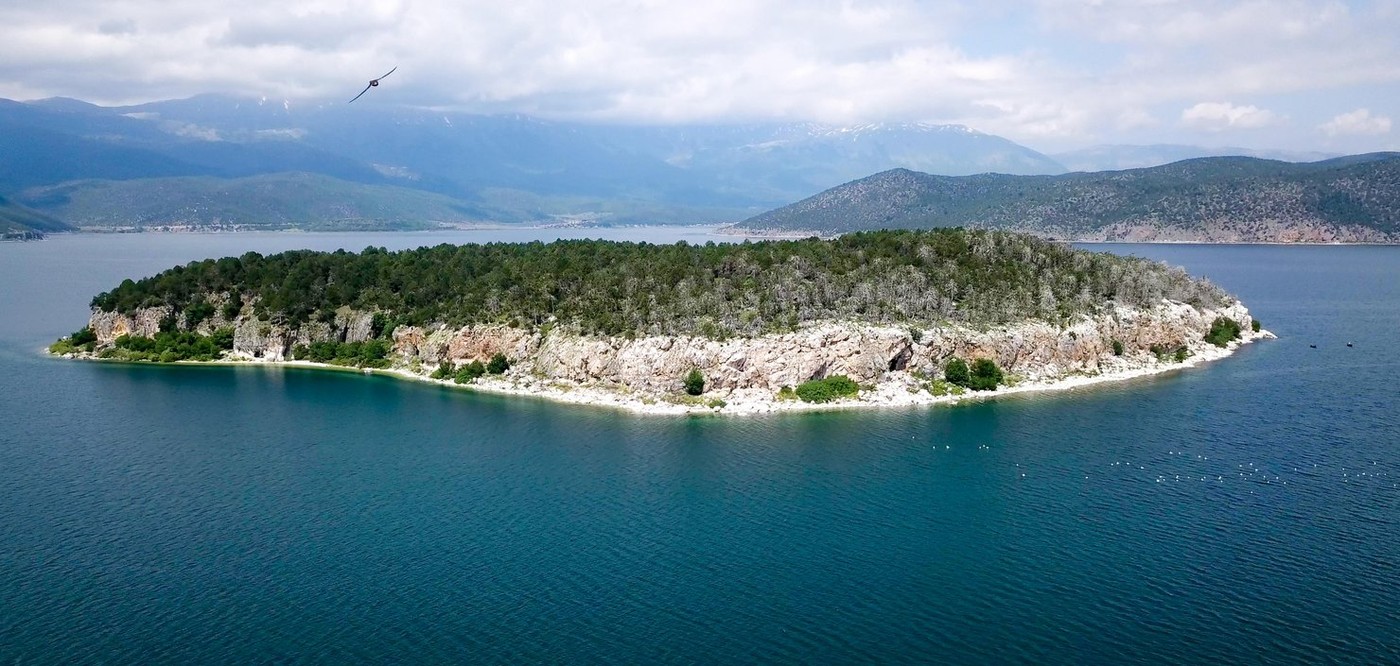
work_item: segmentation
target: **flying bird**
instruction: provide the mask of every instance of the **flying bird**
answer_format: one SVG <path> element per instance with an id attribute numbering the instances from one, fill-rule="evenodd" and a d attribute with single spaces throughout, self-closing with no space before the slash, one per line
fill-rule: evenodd
<path id="1" fill-rule="evenodd" d="M 348 102 L 346 103 L 351 103 L 357 100 L 371 88 L 379 85 L 379 81 L 396 71 L 397 67 L 395 67 L 385 74 L 377 78 L 370 80 L 370 81 L 364 90 L 363 90 Z"/>

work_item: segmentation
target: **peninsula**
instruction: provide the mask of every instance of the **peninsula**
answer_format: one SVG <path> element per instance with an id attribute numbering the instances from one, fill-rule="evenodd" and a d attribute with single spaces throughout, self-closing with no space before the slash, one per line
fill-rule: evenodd
<path id="1" fill-rule="evenodd" d="M 441 246 L 392 253 L 372 246 L 359 253 L 298 251 L 193 262 L 95 296 L 88 325 L 54 344 L 49 352 L 70 357 L 152 362 L 284 363 L 350 367 L 410 378 L 654 412 L 747 412 L 871 405 L 923 404 L 1017 391 L 1061 388 L 1169 370 L 1227 355 L 1240 344 L 1268 335 L 1240 302 L 1212 284 L 1163 263 L 1079 250 L 1014 232 L 943 230 L 862 232 L 833 239 L 776 240 L 743 244 L 663 245 L 602 241 Z"/>

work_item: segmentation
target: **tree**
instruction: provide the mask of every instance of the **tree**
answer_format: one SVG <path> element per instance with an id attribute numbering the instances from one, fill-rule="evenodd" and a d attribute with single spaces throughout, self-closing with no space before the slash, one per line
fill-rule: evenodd
<path id="1" fill-rule="evenodd" d="M 508 360 L 504 354 L 498 352 L 491 357 L 485 368 L 488 373 L 495 375 L 499 375 L 504 373 L 509 369 L 510 365 Z"/>
<path id="2" fill-rule="evenodd" d="M 948 361 L 945 367 L 945 379 L 948 383 L 965 387 L 969 386 L 970 376 L 969 368 L 965 362 L 959 358 L 955 357 Z"/>
<path id="3" fill-rule="evenodd" d="M 995 361 L 989 358 L 980 358 L 975 360 L 971 368 L 971 375 L 968 387 L 974 390 L 993 390 L 1002 382 L 1004 375 L 1002 371 L 997 365 Z"/>
<path id="4" fill-rule="evenodd" d="M 686 393 L 693 396 L 699 396 L 704 392 L 705 384 L 705 380 L 700 370 L 697 368 L 691 370 L 683 379 L 684 388 Z"/>
<path id="5" fill-rule="evenodd" d="M 1124 352 L 1124 345 L 1120 340 L 1114 339 L 1112 342 L 1112 351 L 1115 356 L 1122 356 Z"/>
<path id="6" fill-rule="evenodd" d="M 480 377 L 486 373 L 486 367 L 478 360 L 473 360 L 472 362 L 458 370 L 454 377 L 454 383 L 463 384 L 469 383 Z"/>
<path id="7" fill-rule="evenodd" d="M 1216 318 L 1212 323 L 1210 328 L 1204 339 L 1217 347 L 1226 347 L 1230 341 L 1240 338 L 1241 327 L 1238 322 L 1232 319 L 1222 316 Z"/>

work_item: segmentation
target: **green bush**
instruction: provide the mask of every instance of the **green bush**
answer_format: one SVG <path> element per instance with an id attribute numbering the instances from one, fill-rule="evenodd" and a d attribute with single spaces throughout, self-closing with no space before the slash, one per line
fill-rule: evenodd
<path id="1" fill-rule="evenodd" d="M 994 390 L 1002 381 L 1004 376 L 1003 372 L 991 358 L 979 358 L 972 364 L 970 380 L 967 387 L 977 391 Z"/>
<path id="2" fill-rule="evenodd" d="M 237 317 L 241 312 L 243 304 L 239 293 L 233 293 L 223 306 L 222 313 L 226 319 L 231 321 Z"/>
<path id="3" fill-rule="evenodd" d="M 510 368 L 510 363 L 504 354 L 498 352 L 491 357 L 488 363 L 485 367 L 487 372 L 494 375 L 499 375 L 504 373 Z"/>
<path id="4" fill-rule="evenodd" d="M 1230 341 L 1240 338 L 1241 327 L 1238 322 L 1232 319 L 1222 316 L 1215 319 L 1204 339 L 1218 347 L 1226 347 Z"/>
<path id="5" fill-rule="evenodd" d="M 699 396 L 704 392 L 705 380 L 698 368 L 692 370 L 684 377 L 683 382 L 684 389 L 687 394 L 694 396 Z"/>
<path id="6" fill-rule="evenodd" d="M 232 344 L 232 331 L 221 328 L 215 335 L 207 336 L 188 331 L 164 331 L 157 334 L 154 338 L 130 335 L 119 336 L 114 342 L 113 348 L 104 351 L 99 357 L 138 361 L 174 362 L 183 360 L 212 361 L 220 357 Z M 96 343 L 90 343 L 84 347 L 90 350 Z"/>
<path id="7" fill-rule="evenodd" d="M 1112 351 L 1115 356 L 1122 356 L 1124 352 L 1124 345 L 1120 340 L 1114 339 L 1111 344 L 1112 344 Z"/>
<path id="8" fill-rule="evenodd" d="M 1177 347 L 1174 353 L 1174 360 L 1179 363 L 1184 362 L 1190 355 L 1189 349 L 1184 345 Z"/>
<path id="9" fill-rule="evenodd" d="M 797 397 L 806 402 L 815 403 L 825 403 L 844 397 L 854 396 L 859 392 L 860 386 L 848 377 L 843 375 L 836 375 L 825 378 L 807 381 L 797 387 L 795 391 Z"/>
<path id="10" fill-rule="evenodd" d="M 487 368 L 478 360 L 475 360 L 458 370 L 453 378 L 454 382 L 458 384 L 464 384 L 469 383 L 481 377 L 487 372 Z"/>
<path id="11" fill-rule="evenodd" d="M 954 385 L 963 386 L 968 386 L 970 379 L 970 374 L 968 366 L 962 359 L 954 357 L 948 361 L 945 367 L 944 377 L 947 382 Z"/>
<path id="12" fill-rule="evenodd" d="M 1256 333 L 1260 332 L 1262 326 L 1260 321 L 1257 318 L 1252 320 L 1251 325 L 1252 331 Z"/>
<path id="13" fill-rule="evenodd" d="M 438 380 L 442 380 L 454 377 L 455 371 L 453 366 L 450 362 L 444 361 L 430 374 L 430 378 Z"/>
<path id="14" fill-rule="evenodd" d="M 776 396 L 779 401 L 789 401 L 798 399 L 798 396 L 791 386 L 787 386 L 785 385 L 780 388 Z"/>

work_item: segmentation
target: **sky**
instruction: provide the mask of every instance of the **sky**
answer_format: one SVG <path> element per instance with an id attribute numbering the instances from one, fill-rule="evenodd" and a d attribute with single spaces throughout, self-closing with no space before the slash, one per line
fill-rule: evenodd
<path id="1" fill-rule="evenodd" d="M 285 99 L 294 104 L 344 103 L 374 77 L 399 67 L 366 101 L 485 113 L 521 113 L 555 119 L 656 124 L 804 121 L 843 125 L 883 122 L 958 123 L 1048 152 L 1105 144 L 1167 143 L 1343 153 L 1400 148 L 1400 0 L 1031 0 L 935 1 L 905 0 L 301 0 L 8 0 L 0 6 L 0 97 L 23 101 L 61 95 L 111 106 L 216 93 Z"/>

